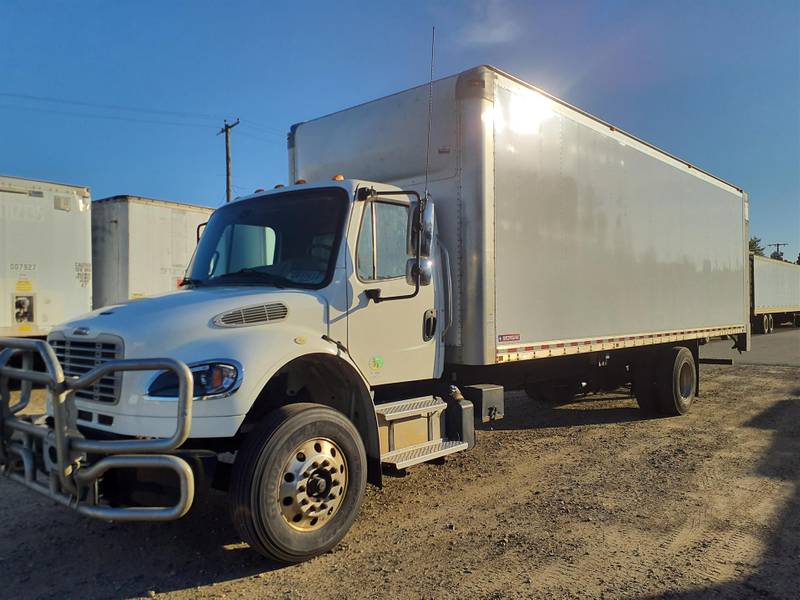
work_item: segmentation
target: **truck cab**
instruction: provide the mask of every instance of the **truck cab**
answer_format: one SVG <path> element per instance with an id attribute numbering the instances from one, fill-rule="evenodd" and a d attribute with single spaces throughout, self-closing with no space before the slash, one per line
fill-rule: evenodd
<path id="1" fill-rule="evenodd" d="M 110 363 L 145 361 L 159 355 L 188 366 L 193 388 L 188 429 L 174 453 L 208 478 L 231 490 L 233 519 L 246 541 L 264 554 L 290 563 L 323 552 L 343 536 L 354 518 L 367 480 L 380 484 L 382 462 L 404 467 L 468 448 L 472 441 L 471 418 L 446 429 L 443 399 L 414 392 L 415 385 L 376 409 L 375 390 L 411 382 L 428 392 L 441 375 L 444 362 L 443 336 L 448 320 L 443 251 L 437 243 L 432 201 L 392 186 L 338 177 L 318 184 L 301 183 L 238 199 L 215 211 L 206 225 L 179 291 L 102 308 L 59 326 L 47 339 L 66 377 L 81 378 Z M 74 420 L 66 427 L 89 439 L 169 438 L 182 411 L 181 396 L 186 393 L 176 369 L 108 371 L 93 384 L 74 390 Z M 112 469 L 96 482 L 98 503 L 134 504 L 143 470 Z M 175 474 L 148 468 L 147 480 L 168 491 L 175 486 Z M 470 405 L 458 400 L 455 411 Z"/>

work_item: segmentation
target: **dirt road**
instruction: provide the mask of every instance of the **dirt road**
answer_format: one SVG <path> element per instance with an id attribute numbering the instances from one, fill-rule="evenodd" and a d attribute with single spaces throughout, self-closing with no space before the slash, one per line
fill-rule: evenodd
<path id="1" fill-rule="evenodd" d="M 180 599 L 253 597 L 272 598 L 615 598 L 798 597 L 800 575 L 800 369 L 762 366 L 728 367 L 704 366 L 702 396 L 688 417 L 642 420 L 631 399 L 620 393 L 556 408 L 534 403 L 518 392 L 507 396 L 507 419 L 479 432 L 476 450 L 450 458 L 444 466 L 425 465 L 412 469 L 405 478 L 387 478 L 383 490 L 370 489 L 355 528 L 335 551 L 303 565 L 283 567 L 265 562 L 238 541 L 225 513 L 224 496 L 214 492 L 181 521 L 169 524 L 112 524 L 88 521 L 35 496 L 10 481 L 0 481 L 0 597 L 122 597 L 151 596 Z"/>

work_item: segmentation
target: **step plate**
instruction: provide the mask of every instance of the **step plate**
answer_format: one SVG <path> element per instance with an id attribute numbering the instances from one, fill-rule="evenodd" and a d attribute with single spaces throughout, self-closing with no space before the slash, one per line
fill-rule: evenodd
<path id="1" fill-rule="evenodd" d="M 432 397 L 426 397 L 422 398 L 416 398 L 383 404 L 377 405 L 375 408 L 376 413 L 383 416 L 386 421 L 390 421 L 413 416 L 421 416 L 445 410 L 447 406 L 445 402 L 440 399 Z"/>
<path id="2" fill-rule="evenodd" d="M 381 462 L 392 465 L 400 469 L 439 458 L 468 448 L 467 442 L 442 440 L 439 440 L 423 444 L 390 452 L 382 456 Z"/>

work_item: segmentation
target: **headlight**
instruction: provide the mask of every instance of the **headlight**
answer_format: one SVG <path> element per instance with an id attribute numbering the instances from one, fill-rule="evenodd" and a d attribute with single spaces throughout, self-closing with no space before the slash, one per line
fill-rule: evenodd
<path id="1" fill-rule="evenodd" d="M 234 392 L 241 382 L 241 367 L 234 361 L 220 362 L 222 361 L 190 365 L 194 383 L 194 398 L 210 398 L 228 395 Z M 157 376 L 148 387 L 148 395 L 154 397 L 177 397 L 179 385 L 177 375 L 170 371 L 164 371 Z"/>

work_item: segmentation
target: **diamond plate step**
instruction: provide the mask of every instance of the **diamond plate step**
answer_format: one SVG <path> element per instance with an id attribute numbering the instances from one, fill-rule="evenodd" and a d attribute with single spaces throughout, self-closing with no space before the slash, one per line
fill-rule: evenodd
<path id="1" fill-rule="evenodd" d="M 383 416 L 386 421 L 390 421 L 413 416 L 421 416 L 446 410 L 447 406 L 443 400 L 429 396 L 430 397 L 415 398 L 377 405 L 375 408 L 376 413 Z"/>
<path id="2" fill-rule="evenodd" d="M 402 469 L 407 467 L 439 458 L 468 448 L 467 442 L 457 441 L 451 441 L 442 439 L 423 444 L 386 453 L 381 457 L 381 461 L 394 466 L 398 469 Z"/>

